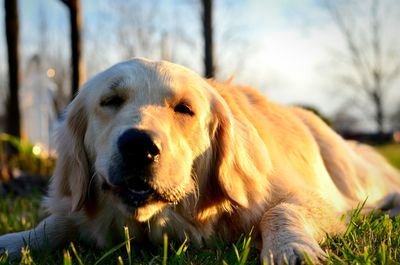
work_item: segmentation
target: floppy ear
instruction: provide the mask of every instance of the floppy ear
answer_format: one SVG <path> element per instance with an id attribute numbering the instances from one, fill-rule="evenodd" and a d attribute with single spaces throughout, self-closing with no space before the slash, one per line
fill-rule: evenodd
<path id="1" fill-rule="evenodd" d="M 215 173 L 222 192 L 233 202 L 243 207 L 247 207 L 261 203 L 268 197 L 268 176 L 273 168 L 266 147 L 253 125 L 242 116 L 236 119 L 223 98 L 218 98 L 214 103 L 215 120 L 212 138 L 212 146 L 215 158 Z"/>
<path id="2" fill-rule="evenodd" d="M 54 175 L 53 185 L 52 189 L 61 197 L 70 197 L 72 201 L 71 210 L 76 211 L 80 210 L 84 204 L 86 199 L 90 177 L 90 170 L 87 156 L 84 145 L 84 138 L 87 125 L 87 117 L 83 104 L 78 96 L 70 104 L 67 109 L 66 118 L 58 129 L 57 136 L 57 147 L 58 159 Z"/>

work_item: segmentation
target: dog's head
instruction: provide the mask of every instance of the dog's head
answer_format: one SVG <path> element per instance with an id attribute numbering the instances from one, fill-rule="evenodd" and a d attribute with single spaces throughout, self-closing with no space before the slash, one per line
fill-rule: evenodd
<path id="1" fill-rule="evenodd" d="M 253 191 L 255 182 L 260 181 L 256 172 L 263 162 L 254 162 L 251 155 L 243 156 L 242 152 L 248 152 L 241 142 L 249 139 L 234 140 L 234 119 L 226 103 L 205 80 L 183 67 L 168 62 L 154 62 L 141 59 L 136 59 L 118 64 L 96 76 L 83 87 L 68 108 L 65 121 L 59 132 L 58 161 L 54 181 L 55 188 L 60 195 L 70 197 L 72 202 L 72 210 L 79 210 L 90 200 L 99 200 L 90 196 L 99 196 L 113 200 L 126 211 L 132 212 L 138 221 L 145 221 L 169 204 L 177 204 L 190 196 L 201 197 L 210 190 L 222 194 L 233 203 L 248 206 L 249 196 L 262 188 L 259 183 Z M 236 155 L 228 153 L 235 148 L 240 148 L 241 159 L 236 159 Z M 237 131 L 248 129 L 240 127 Z M 236 161 L 243 159 L 249 161 Z M 252 187 L 246 188 L 250 183 Z"/>

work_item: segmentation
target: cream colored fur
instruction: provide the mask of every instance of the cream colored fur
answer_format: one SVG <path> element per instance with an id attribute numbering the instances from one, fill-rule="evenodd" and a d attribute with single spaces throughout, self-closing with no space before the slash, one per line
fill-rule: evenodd
<path id="1" fill-rule="evenodd" d="M 400 174 L 371 148 L 355 142 L 346 142 L 313 114 L 302 109 L 282 106 L 271 102 L 252 88 L 205 80 L 184 67 L 166 62 L 155 62 L 143 59 L 135 59 L 118 64 L 96 76 L 83 87 L 68 108 L 65 120 L 58 132 L 58 162 L 45 203 L 50 215 L 33 230 L 0 236 L 0 247 L 5 248 L 12 258 L 19 258 L 24 239 L 32 248 L 60 247 L 78 236 L 101 247 L 115 244 L 123 240 L 123 226 L 128 225 L 134 239 L 138 241 L 146 239 L 155 244 L 161 243 L 164 232 L 179 242 L 188 238 L 193 245 L 200 246 L 209 242 L 212 237 L 218 235 L 231 242 L 253 228 L 257 244 L 261 249 L 261 260 L 277 264 L 296 264 L 303 259 L 303 251 L 314 261 L 322 260 L 325 254 L 318 244 L 329 234 L 341 233 L 345 224 L 340 222 L 342 215 L 367 199 L 367 208 L 400 204 Z M 148 131 L 161 149 L 160 159 L 151 177 L 150 185 L 166 200 L 154 201 L 128 212 L 125 206 L 111 191 L 102 189 L 104 183 L 110 183 L 109 168 L 119 155 L 116 145 L 119 136 L 130 127 Z M 122 105 L 114 108 L 101 106 L 102 100 L 116 95 L 124 100 Z M 182 101 L 189 105 L 195 115 L 191 116 L 174 111 L 174 107 Z"/>

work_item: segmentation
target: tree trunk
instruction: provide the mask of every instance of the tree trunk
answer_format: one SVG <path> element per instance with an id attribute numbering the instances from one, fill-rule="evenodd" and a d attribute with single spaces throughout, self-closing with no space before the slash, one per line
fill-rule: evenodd
<path id="1" fill-rule="evenodd" d="M 82 40 L 81 36 L 82 28 L 82 24 L 81 5 L 80 0 L 69 0 L 68 5 L 70 13 L 70 21 L 71 43 L 71 54 L 72 74 L 72 78 L 71 97 L 73 98 L 79 89 L 83 82 L 85 78 L 85 73 L 84 64 L 82 56 Z"/>
<path id="2" fill-rule="evenodd" d="M 18 93 L 19 85 L 19 32 L 18 9 L 18 5 L 17 0 L 5 0 L 5 15 L 6 35 L 7 43 L 8 61 L 9 83 L 9 93 L 6 105 L 7 111 L 7 117 L 6 132 L 17 137 L 20 137 L 20 114 Z"/>
<path id="3" fill-rule="evenodd" d="M 203 22 L 204 46 L 205 50 L 204 58 L 205 68 L 205 77 L 207 78 L 211 78 L 215 76 L 214 60 L 213 55 L 213 39 L 212 16 L 212 10 L 213 0 L 202 0 L 203 8 L 203 14 L 202 18 Z"/>
<path id="4" fill-rule="evenodd" d="M 375 109 L 375 121 L 377 129 L 377 132 L 379 136 L 383 136 L 384 130 L 384 113 L 382 101 L 382 96 L 378 93 L 374 92 L 372 95 L 373 100 Z"/>

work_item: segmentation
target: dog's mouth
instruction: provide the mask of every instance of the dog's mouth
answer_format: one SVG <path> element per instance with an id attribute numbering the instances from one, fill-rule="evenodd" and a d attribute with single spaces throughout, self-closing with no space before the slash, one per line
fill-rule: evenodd
<path id="1" fill-rule="evenodd" d="M 103 190 L 110 191 L 117 197 L 126 205 L 131 208 L 135 209 L 150 203 L 160 201 L 160 202 L 171 203 L 175 204 L 176 202 L 170 200 L 165 198 L 156 191 L 151 185 L 144 181 L 136 177 L 135 181 L 130 181 L 118 186 L 113 186 L 104 181 L 102 186 Z"/>
<path id="2" fill-rule="evenodd" d="M 142 190 L 138 190 L 127 188 L 119 188 L 115 190 L 114 191 L 114 192 L 117 196 L 121 198 L 124 203 L 135 208 L 144 205 L 149 202 L 156 197 L 156 194 L 154 190 L 150 188 Z"/>
<path id="3" fill-rule="evenodd" d="M 119 198 L 126 204 L 129 206 L 137 208 L 157 198 L 157 194 L 151 186 L 145 182 L 138 179 L 133 186 L 131 183 L 125 183 L 126 185 L 113 186 L 109 184 L 105 181 L 102 186 L 103 190 L 108 190 L 110 191 Z"/>

